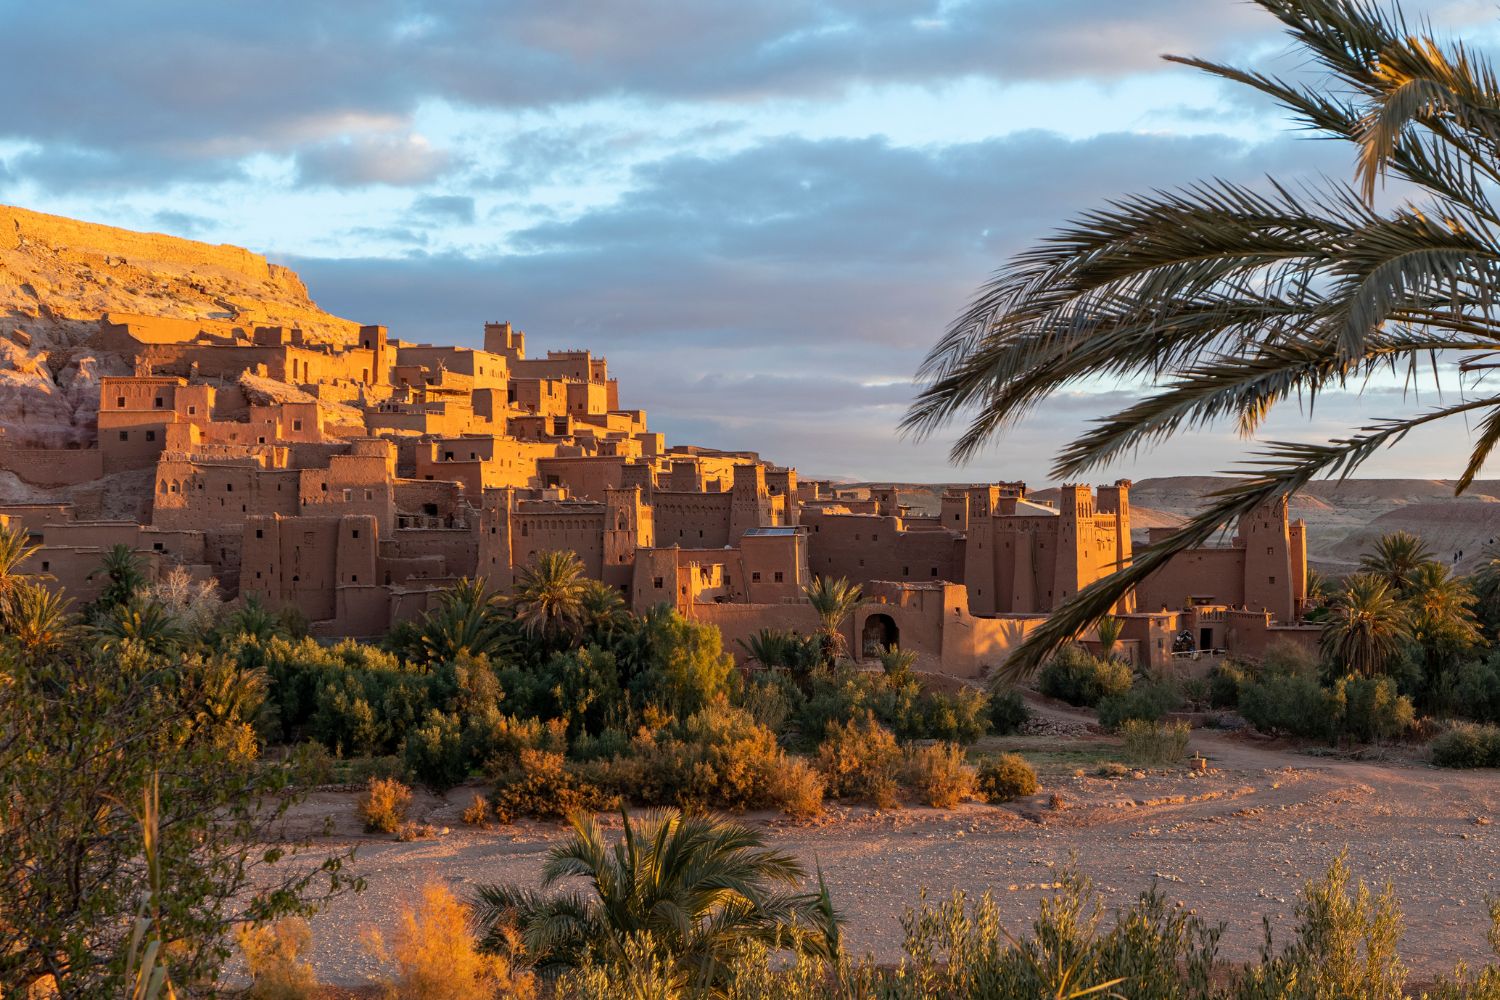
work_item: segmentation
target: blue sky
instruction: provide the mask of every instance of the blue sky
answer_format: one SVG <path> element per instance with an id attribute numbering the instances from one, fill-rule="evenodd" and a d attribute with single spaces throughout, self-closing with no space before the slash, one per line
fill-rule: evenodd
<path id="1" fill-rule="evenodd" d="M 1052 454 L 1093 416 L 1139 389 L 1108 385 L 1062 397 L 966 468 L 948 465 L 945 441 L 906 442 L 895 435 L 920 358 L 981 281 L 1010 255 L 1067 218 L 1116 194 L 1217 176 L 1240 180 L 1348 175 L 1352 151 L 1288 132 L 1275 109 L 1158 58 L 1167 51 L 1295 70 L 1270 17 L 1238 0 L 739 0 L 517 0 L 201 3 L 160 0 L 147 4 L 29 4 L 8 13 L 10 98 L 0 112 L 0 201 L 96 221 L 248 246 L 297 268 L 322 306 L 359 321 L 385 323 L 401 338 L 477 344 L 483 320 L 508 318 L 527 331 L 534 348 L 590 346 L 610 357 L 626 406 L 643 407 L 672 441 L 757 450 L 812 475 L 919 480 L 1044 479 Z M 1401 413 L 1413 404 L 1390 386 L 1278 415 L 1267 434 L 1328 438 L 1360 419 Z M 1097 478 L 1223 470 L 1244 445 L 1225 431 L 1175 440 Z M 1442 477 L 1461 467 L 1462 432 L 1452 427 L 1410 441 L 1366 473 Z M 1497 13 L 1491 0 L 1429 0 L 1406 9 L 1481 44 L 1492 40 Z"/>

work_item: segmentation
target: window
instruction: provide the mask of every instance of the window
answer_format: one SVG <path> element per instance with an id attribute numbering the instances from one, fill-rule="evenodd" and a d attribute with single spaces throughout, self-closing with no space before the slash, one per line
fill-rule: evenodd
<path id="1" fill-rule="evenodd" d="M 776 583 L 780 583 L 784 582 L 784 573 L 781 571 L 774 571 L 774 580 Z"/>
<path id="2" fill-rule="evenodd" d="M 263 445 L 267 443 L 265 436 L 259 436 L 257 440 L 257 444 Z"/>
<path id="3" fill-rule="evenodd" d="M 352 530 L 352 538 L 358 539 L 360 536 L 360 529 L 356 528 Z"/>
<path id="4" fill-rule="evenodd" d="M 147 430 L 145 433 L 145 438 L 148 442 L 155 441 L 156 437 L 156 430 Z"/>
<path id="5" fill-rule="evenodd" d="M 662 577 L 655 577 L 653 581 L 654 589 L 658 590 L 663 589 L 664 581 Z"/>
<path id="6" fill-rule="evenodd" d="M 126 397 L 120 395 L 117 399 L 117 408 L 124 408 L 126 405 Z"/>
<path id="7" fill-rule="evenodd" d="M 327 493 L 329 490 L 329 484 L 325 481 L 320 484 L 321 486 L 321 492 Z"/>
<path id="8" fill-rule="evenodd" d="M 909 566 L 902 566 L 902 576 L 910 576 L 910 570 Z"/>
<path id="9" fill-rule="evenodd" d="M 343 498 L 344 502 L 350 502 L 352 499 L 353 490 L 346 487 L 343 491 Z"/>
<path id="10" fill-rule="evenodd" d="M 757 571 L 752 573 L 752 582 L 757 582 L 757 583 L 761 581 L 761 573 Z"/>
<path id="11" fill-rule="evenodd" d="M 43 560 L 41 564 L 42 571 L 48 571 L 50 568 L 50 561 Z"/>
<path id="12" fill-rule="evenodd" d="M 455 457 L 454 451 L 444 451 L 444 461 L 453 461 Z"/>
<path id="13" fill-rule="evenodd" d="M 293 419 L 293 431 L 302 431 L 302 419 Z"/>
<path id="14" fill-rule="evenodd" d="M 234 488 L 233 483 L 226 483 L 226 492 L 233 492 Z"/>
<path id="15" fill-rule="evenodd" d="M 1276 577 L 1272 575 L 1269 579 L 1270 584 L 1274 585 L 1276 582 Z"/>
<path id="16" fill-rule="evenodd" d="M 189 405 L 187 409 L 189 415 L 196 415 L 197 410 L 195 405 Z"/>
<path id="17" fill-rule="evenodd" d="M 128 441 L 129 437 L 129 431 L 119 431 L 119 440 L 124 441 Z"/>
<path id="18" fill-rule="evenodd" d="M 260 539 L 264 537 L 263 529 L 256 529 L 255 534 L 256 539 Z"/>
<path id="19" fill-rule="evenodd" d="M 358 574 L 351 574 L 351 581 L 357 583 L 358 581 Z"/>
<path id="20" fill-rule="evenodd" d="M 872 534 L 872 542 L 878 542 L 878 534 Z"/>
<path id="21" fill-rule="evenodd" d="M 153 551 L 163 551 L 164 547 L 162 542 L 153 542 Z"/>
<path id="22" fill-rule="evenodd" d="M 154 408 L 164 408 L 164 399 L 161 397 L 156 397 L 154 400 Z"/>
<path id="23" fill-rule="evenodd" d="M 938 567 L 932 567 L 930 573 L 931 577 L 936 578 L 938 575 Z"/>

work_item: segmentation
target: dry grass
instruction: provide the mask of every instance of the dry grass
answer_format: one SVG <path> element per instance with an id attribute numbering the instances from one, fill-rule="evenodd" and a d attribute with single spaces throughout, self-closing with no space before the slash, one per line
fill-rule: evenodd
<path id="1" fill-rule="evenodd" d="M 470 929 L 468 908 L 459 901 L 445 885 L 427 884 L 418 903 L 402 907 L 390 943 L 372 929 L 365 934 L 366 947 L 374 956 L 395 966 L 395 976 L 387 983 L 387 995 L 394 1000 L 491 1000 L 500 997 L 528 1000 L 536 996 L 536 982 L 531 973 L 513 968 L 502 956 L 480 954 Z"/>
<path id="2" fill-rule="evenodd" d="M 411 789 L 395 779 L 384 779 L 371 777 L 366 792 L 361 795 L 357 805 L 357 810 L 368 832 L 396 833 L 404 821 L 412 799 Z"/>

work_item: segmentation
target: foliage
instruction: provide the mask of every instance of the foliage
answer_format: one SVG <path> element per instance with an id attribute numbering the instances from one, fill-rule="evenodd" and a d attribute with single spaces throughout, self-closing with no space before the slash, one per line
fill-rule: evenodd
<path id="1" fill-rule="evenodd" d="M 1430 745 L 1433 763 L 1440 767 L 1451 768 L 1489 768 L 1500 767 L 1500 728 L 1490 725 L 1458 724 L 1438 735 Z"/>
<path id="2" fill-rule="evenodd" d="M 1376 896 L 1361 882 L 1351 890 L 1351 876 L 1346 855 L 1340 853 L 1322 879 L 1308 883 L 1296 911 L 1299 922 L 1296 938 L 1278 954 L 1271 954 L 1269 939 L 1260 963 L 1249 966 L 1236 986 L 1240 998 L 1284 997 L 1296 1000 L 1338 996 L 1368 1000 L 1405 1000 L 1405 971 L 1396 952 L 1403 920 L 1391 886 Z"/>
<path id="3" fill-rule="evenodd" d="M 1500 653 L 1491 653 L 1485 660 L 1467 662 L 1458 668 L 1453 679 L 1449 702 L 1466 716 L 1476 721 L 1493 723 L 1500 722 Z"/>
<path id="4" fill-rule="evenodd" d="M 937 743 L 927 746 L 916 748 L 908 752 L 905 769 L 905 783 L 918 793 L 924 803 L 935 808 L 951 809 L 973 796 L 977 783 L 976 770 L 967 764 L 962 748 L 953 743 Z"/>
<path id="5" fill-rule="evenodd" d="M 1034 769 L 1023 757 L 1014 753 L 1005 753 L 982 764 L 978 770 L 977 787 L 988 803 L 1000 803 L 1035 794 L 1041 787 Z"/>
<path id="6" fill-rule="evenodd" d="M 106 551 L 99 568 L 89 577 L 102 576 L 104 582 L 93 606 L 97 612 L 106 613 L 118 606 L 129 604 L 147 584 L 140 560 L 125 544 L 116 544 Z"/>
<path id="7" fill-rule="evenodd" d="M 286 917 L 271 924 L 242 927 L 236 938 L 252 982 L 246 1000 L 311 1000 L 316 983 L 312 966 L 302 957 L 312 943 L 312 933 L 307 921 L 299 917 Z"/>
<path id="8" fill-rule="evenodd" d="M 520 570 L 511 600 L 517 623 L 525 634 L 533 638 L 556 645 L 581 635 L 584 625 L 586 597 L 598 607 L 598 595 L 591 592 L 582 562 L 575 552 L 544 551 L 538 554 L 535 563 Z"/>
<path id="9" fill-rule="evenodd" d="M 810 819 L 822 813 L 826 782 L 823 776 L 803 758 L 787 757 L 770 777 L 769 797 L 784 814 L 795 819 Z"/>
<path id="10" fill-rule="evenodd" d="M 1166 723 L 1136 720 L 1130 720 L 1123 723 L 1119 730 L 1124 742 L 1124 754 L 1133 764 L 1162 766 L 1181 763 L 1186 755 L 1190 734 L 1190 727 L 1184 722 Z"/>
<path id="11" fill-rule="evenodd" d="M 1009 735 L 1019 732 L 1031 717 L 1031 712 L 1020 692 L 1014 687 L 1007 685 L 990 692 L 988 702 L 988 714 L 991 733 L 998 735 Z"/>
<path id="12" fill-rule="evenodd" d="M 0 830 L 0 982 L 21 988 L 50 974 L 63 996 L 119 996 L 148 861 L 155 909 L 150 923 L 160 972 L 176 983 L 211 984 L 229 953 L 235 928 L 304 912 L 316 901 L 351 887 L 341 869 L 344 855 L 313 859 L 302 844 L 280 841 L 273 831 L 298 797 L 288 789 L 297 777 L 286 768 L 261 766 L 254 734 L 233 704 L 208 704 L 210 660 L 156 656 L 129 642 L 109 652 L 90 644 L 49 653 L 24 653 L 0 648 Z M 156 841 L 150 855 L 143 855 L 130 803 L 140 803 L 147 788 L 156 789 Z"/>
<path id="13" fill-rule="evenodd" d="M 424 722 L 407 733 L 402 752 L 405 767 L 412 777 L 436 792 L 442 793 L 464 781 L 469 772 L 469 755 L 458 715 L 430 710 Z"/>
<path id="14" fill-rule="evenodd" d="M 1182 695 L 1178 685 L 1164 680 L 1134 685 L 1124 692 L 1105 697 L 1098 702 L 1097 709 L 1101 725 L 1111 731 L 1118 730 L 1123 723 L 1130 720 L 1154 722 L 1161 720 L 1167 712 L 1174 710 L 1182 704 Z"/>
<path id="15" fill-rule="evenodd" d="M 484 580 L 464 578 L 440 594 L 433 608 L 424 615 L 417 629 L 416 648 L 421 658 L 430 663 L 447 663 L 460 657 L 495 656 L 509 649 L 510 637 L 498 597 L 489 591 Z"/>
<path id="16" fill-rule="evenodd" d="M 824 664 L 831 668 L 847 650 L 847 642 L 842 631 L 843 625 L 863 601 L 862 589 L 845 578 L 834 579 L 817 575 L 804 589 L 804 593 L 820 621 L 819 636 Z"/>
<path id="17" fill-rule="evenodd" d="M 1388 678 L 1368 678 L 1351 675 L 1337 680 L 1334 690 L 1334 698 L 1341 711 L 1339 722 L 1341 733 L 1347 737 L 1360 742 L 1386 741 L 1405 735 L 1413 726 L 1415 719 L 1413 706 L 1409 698 L 1398 693 L 1395 683 Z"/>
<path id="18" fill-rule="evenodd" d="M 894 735 L 877 721 L 871 713 L 862 720 L 830 725 L 826 735 L 817 752 L 819 766 L 826 778 L 828 793 L 836 797 L 867 801 L 879 808 L 888 808 L 896 803 L 897 771 L 901 754 Z"/>
<path id="19" fill-rule="evenodd" d="M 1407 635 L 1407 621 L 1396 591 L 1383 579 L 1372 574 L 1354 574 L 1347 578 L 1332 602 L 1330 614 L 1323 626 L 1321 645 L 1324 658 L 1339 672 L 1347 671 L 1369 676 L 1381 673 L 1397 655 L 1402 641 Z"/>
<path id="20" fill-rule="evenodd" d="M 652 616 L 648 616 L 639 624 L 642 635 L 641 648 L 622 672 L 627 678 L 637 708 L 655 705 L 675 715 L 687 716 L 732 693 L 737 676 L 732 655 L 722 649 L 722 635 L 713 625 L 690 622 L 671 608 Z"/>
<path id="21" fill-rule="evenodd" d="M 769 669 L 784 668 L 799 676 L 808 673 L 822 660 L 822 649 L 820 640 L 815 636 L 805 636 L 792 630 L 767 629 L 759 630 L 747 640 L 740 640 L 740 644 L 754 661 Z"/>
<path id="22" fill-rule="evenodd" d="M 1445 566 L 1429 563 L 1418 567 L 1406 591 L 1406 633 L 1421 651 L 1426 681 L 1429 687 L 1444 673 L 1457 665 L 1482 638 L 1473 609 L 1477 599 L 1466 581 L 1453 577 Z"/>
<path id="23" fill-rule="evenodd" d="M 539 892 L 513 885 L 482 885 L 474 895 L 475 923 L 487 932 L 482 944 L 493 953 L 516 954 L 517 942 L 538 969 L 553 972 L 580 968 L 587 962 L 621 961 L 631 940 L 650 934 L 654 957 L 699 990 L 722 989 L 730 979 L 733 962 L 752 946 L 831 957 L 837 951 L 838 925 L 826 892 L 800 891 L 806 872 L 792 856 L 766 847 L 760 833 L 747 827 L 706 817 L 690 817 L 669 808 L 635 817 L 623 813 L 622 841 L 611 848 L 592 818 L 574 817 L 572 839 L 550 850 Z M 583 882 L 584 891 L 548 896 L 545 891 L 574 880 Z"/>
<path id="24" fill-rule="evenodd" d="M 1424 367 L 1459 382 L 1455 395 L 1420 413 L 1366 423 L 1325 443 L 1271 442 L 1172 537 L 1136 552 L 1131 565 L 1086 588 L 1026 639 L 1009 664 L 1012 671 L 1032 671 L 1179 552 L 1205 543 L 1221 526 L 1286 497 L 1313 479 L 1350 475 L 1372 456 L 1421 425 L 1474 415 L 1473 452 L 1456 479 L 1459 492 L 1470 486 L 1500 435 L 1497 399 L 1482 382 L 1500 327 L 1490 308 L 1500 215 L 1491 196 L 1500 143 L 1492 121 L 1500 96 L 1497 75 L 1483 56 L 1378 3 L 1315 0 L 1257 0 L 1288 31 L 1308 83 L 1186 57 L 1175 60 L 1269 96 L 1312 134 L 1346 141 L 1358 153 L 1354 183 L 1243 185 L 1224 180 L 1112 199 L 1013 259 L 980 291 L 930 352 L 920 371 L 923 387 L 903 426 L 918 434 L 934 433 L 962 416 L 969 424 L 952 449 L 956 460 L 974 456 L 999 432 L 1016 425 L 1054 394 L 1096 379 L 1149 385 L 1148 395 L 1096 423 L 1059 455 L 1051 478 L 1070 482 L 1144 445 L 1228 417 L 1252 435 L 1285 399 L 1305 401 L 1388 368 L 1417 379 Z M 1400 195 L 1377 207 L 1375 193 L 1386 175 L 1394 173 Z"/>
<path id="25" fill-rule="evenodd" d="M 694 811 L 709 808 L 739 810 L 784 804 L 776 799 L 777 789 L 804 796 L 808 793 L 780 783 L 778 777 L 792 766 L 786 753 L 777 744 L 775 735 L 743 710 L 720 704 L 671 723 L 656 735 L 643 731 L 632 746 L 632 759 L 616 769 L 617 788 L 636 801 L 654 805 L 677 805 Z M 791 803 L 794 811 L 806 811 L 806 798 Z"/>
<path id="26" fill-rule="evenodd" d="M 1265 673 L 1257 680 L 1243 684 L 1239 691 L 1239 713 L 1255 728 L 1268 733 L 1278 733 L 1309 739 L 1332 739 L 1338 734 L 1339 712 L 1334 693 L 1320 684 L 1315 677 L 1301 674 L 1279 674 Z"/>
<path id="27" fill-rule="evenodd" d="M 397 975 L 389 985 L 389 994 L 396 1000 L 493 1000 L 498 997 L 528 1000 L 536 995 L 535 977 L 498 952 L 480 952 L 470 931 L 470 907 L 459 901 L 446 886 L 432 882 L 423 888 L 420 902 L 401 907 L 396 930 L 389 946 L 377 932 L 367 938 L 367 947 L 377 958 L 394 963 Z"/>
<path id="28" fill-rule="evenodd" d="M 502 823 L 512 823 L 517 817 L 564 818 L 580 812 L 591 812 L 613 807 L 616 800 L 574 771 L 561 753 L 525 747 L 520 750 L 515 761 L 494 767 L 494 788 L 490 800 L 495 818 Z"/>
<path id="29" fill-rule="evenodd" d="M 1396 594 L 1405 595 L 1412 589 L 1418 573 L 1422 568 L 1433 564 L 1434 556 L 1430 549 L 1420 537 L 1403 530 L 1381 535 L 1371 551 L 1361 557 L 1359 565 L 1361 572 L 1372 576 L 1384 582 L 1388 590 Z"/>
<path id="30" fill-rule="evenodd" d="M 1208 699 L 1211 708 L 1224 709 L 1238 707 L 1241 687 L 1245 681 L 1246 675 L 1244 669 L 1236 663 L 1226 661 L 1216 664 L 1210 671 L 1208 676 L 1209 690 Z"/>
<path id="31" fill-rule="evenodd" d="M 1404 734 L 1413 724 L 1415 714 L 1410 698 L 1399 694 L 1395 683 L 1389 678 L 1367 678 L 1350 675 L 1336 681 L 1332 687 L 1323 687 L 1314 676 L 1303 674 L 1263 674 L 1257 679 L 1242 684 L 1239 711 L 1252 726 L 1265 732 L 1319 740 L 1343 738 L 1362 741 L 1391 739 Z"/>
<path id="32" fill-rule="evenodd" d="M 913 674 L 863 671 L 845 665 L 832 670 L 818 669 L 807 680 L 808 695 L 797 704 L 794 716 L 805 741 L 818 739 L 833 724 L 846 722 L 872 714 L 904 741 L 934 739 L 971 745 L 989 729 L 989 697 L 980 690 L 966 686 L 950 694 L 941 691 L 925 690 Z"/>
<path id="33" fill-rule="evenodd" d="M 395 833 L 405 819 L 410 805 L 412 794 L 407 786 L 393 778 L 378 778 L 372 777 L 356 804 L 356 808 L 367 832 Z"/>
<path id="34" fill-rule="evenodd" d="M 1063 648 L 1043 667 L 1038 678 L 1039 691 L 1044 695 L 1062 700 L 1075 706 L 1094 707 L 1104 698 L 1122 693 L 1131 687 L 1132 676 L 1129 666 L 1121 662 L 1097 658 L 1075 644 Z"/>

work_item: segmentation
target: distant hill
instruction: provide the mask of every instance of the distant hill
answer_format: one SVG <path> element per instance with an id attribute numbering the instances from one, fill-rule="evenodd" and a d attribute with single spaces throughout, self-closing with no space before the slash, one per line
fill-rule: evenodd
<path id="1" fill-rule="evenodd" d="M 195 320 L 231 321 L 248 329 L 257 325 L 302 327 L 312 338 L 346 342 L 357 336 L 357 325 L 317 308 L 297 274 L 245 249 L 89 223 L 0 205 L 0 429 L 12 443 L 48 447 L 80 446 L 93 440 L 98 401 L 98 379 L 103 375 L 131 373 L 123 360 L 90 344 L 104 313 L 117 312 Z"/>

